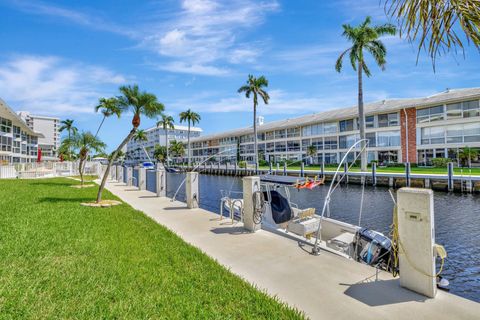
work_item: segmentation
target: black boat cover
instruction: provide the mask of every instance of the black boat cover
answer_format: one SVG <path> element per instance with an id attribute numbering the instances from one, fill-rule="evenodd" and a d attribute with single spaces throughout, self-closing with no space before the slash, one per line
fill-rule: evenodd
<path id="1" fill-rule="evenodd" d="M 279 192 L 273 190 L 270 191 L 271 199 L 271 205 L 272 217 L 275 223 L 279 224 L 290 221 L 293 217 L 293 212 L 287 199 L 282 196 Z M 265 199 L 268 199 L 267 191 L 264 191 L 264 195 Z"/>

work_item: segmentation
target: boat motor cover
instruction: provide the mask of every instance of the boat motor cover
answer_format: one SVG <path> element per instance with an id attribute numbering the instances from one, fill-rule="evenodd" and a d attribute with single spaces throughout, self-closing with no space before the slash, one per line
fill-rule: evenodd
<path id="1" fill-rule="evenodd" d="M 272 217 L 275 223 L 278 224 L 284 223 L 290 221 L 293 217 L 293 212 L 287 199 L 281 195 L 278 191 L 273 190 L 269 192 L 271 196 L 271 201 L 270 205 L 271 207 Z M 264 190 L 264 195 L 265 199 L 268 199 L 268 192 Z"/>
<path id="2" fill-rule="evenodd" d="M 390 268 L 389 263 L 391 251 L 391 240 L 387 237 L 380 233 L 370 229 L 364 228 L 357 231 L 355 244 L 357 248 L 357 261 L 362 261 L 369 265 L 379 265 L 382 269 L 387 270 Z"/>

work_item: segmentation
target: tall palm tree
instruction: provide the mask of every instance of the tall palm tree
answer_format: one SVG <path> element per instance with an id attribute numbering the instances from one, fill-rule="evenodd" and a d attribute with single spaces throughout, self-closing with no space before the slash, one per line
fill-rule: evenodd
<path id="1" fill-rule="evenodd" d="M 78 132 L 78 129 L 73 125 L 74 121 L 75 120 L 70 119 L 66 119 L 59 122 L 63 125 L 59 128 L 59 132 L 62 132 L 66 130 L 68 133 L 68 139 L 71 140 L 72 136 Z M 72 151 L 70 146 L 69 153 L 70 159 L 72 156 Z"/>
<path id="2" fill-rule="evenodd" d="M 253 75 L 249 75 L 246 84 L 238 89 L 238 93 L 246 92 L 245 93 L 246 98 L 250 98 L 250 95 L 253 95 L 253 117 L 254 139 L 254 151 L 255 171 L 258 172 L 258 164 L 257 127 L 256 115 L 258 103 L 258 96 L 260 96 L 265 104 L 268 104 L 270 98 L 268 94 L 264 89 L 264 88 L 268 87 L 268 81 L 263 75 L 256 79 Z"/>
<path id="3" fill-rule="evenodd" d="M 118 152 L 130 141 L 137 131 L 141 121 L 141 114 L 149 118 L 155 118 L 164 111 L 164 105 L 158 101 L 156 95 L 142 91 L 140 91 L 138 85 L 136 85 L 122 86 L 119 89 L 122 95 L 117 97 L 118 105 L 122 112 L 130 111 L 133 112 L 132 124 L 132 128 L 127 136 L 120 144 L 114 152 L 108 163 L 107 167 L 98 190 L 97 199 L 97 203 L 102 200 L 102 193 L 106 183 L 110 169 L 117 156 Z"/>
<path id="4" fill-rule="evenodd" d="M 312 144 L 308 146 L 306 152 L 307 150 L 307 154 L 310 158 L 312 164 L 313 162 L 313 156 L 314 158 L 317 154 L 317 147 L 314 145 Z"/>
<path id="5" fill-rule="evenodd" d="M 165 158 L 166 156 L 167 167 L 168 165 L 168 140 L 168 130 L 172 129 L 173 131 L 174 127 L 174 121 L 173 117 L 168 115 L 162 114 L 161 117 L 161 121 L 160 119 L 157 123 L 157 127 L 162 127 L 165 133 L 165 141 L 166 153 Z"/>
<path id="6" fill-rule="evenodd" d="M 379 38 L 384 35 L 395 35 L 396 31 L 396 27 L 391 24 L 386 24 L 379 26 L 370 26 L 371 18 L 367 17 L 363 23 L 356 27 L 353 27 L 348 24 L 343 24 L 343 35 L 352 43 L 351 47 L 342 52 L 336 62 L 335 68 L 337 72 L 341 71 L 343 63 L 343 58 L 348 54 L 353 69 L 358 72 L 358 105 L 360 132 L 361 146 L 362 150 L 361 157 L 361 171 L 367 171 L 367 155 L 365 145 L 365 120 L 363 98 L 363 82 L 362 77 L 363 71 L 368 78 L 372 75 L 364 59 L 364 50 L 370 53 L 376 62 L 384 71 L 386 62 L 386 49 L 384 44 Z"/>
<path id="7" fill-rule="evenodd" d="M 478 157 L 479 153 L 478 149 L 476 149 L 469 147 L 463 147 L 458 153 L 458 157 L 462 164 L 462 166 L 463 166 L 467 165 L 470 169 L 471 165 L 471 161 L 477 157 Z"/>
<path id="8" fill-rule="evenodd" d="M 66 144 L 69 145 L 78 150 L 79 168 L 79 173 L 81 181 L 81 185 L 83 186 L 84 182 L 83 176 L 84 168 L 88 154 L 92 151 L 99 153 L 103 152 L 103 151 L 106 146 L 103 142 L 91 133 L 89 132 L 83 132 L 79 134 L 77 133 L 70 138 L 67 138 Z"/>
<path id="9" fill-rule="evenodd" d="M 103 116 L 102 120 L 96 132 L 95 136 L 98 136 L 98 134 L 106 118 L 111 117 L 109 116 L 116 115 L 119 119 L 122 111 L 120 107 L 118 106 L 118 102 L 116 98 L 112 97 L 113 98 L 101 98 L 99 99 L 99 103 L 95 108 L 95 112 L 101 112 Z"/>
<path id="10" fill-rule="evenodd" d="M 190 167 L 191 163 L 190 150 L 190 135 L 191 125 L 195 126 L 196 122 L 198 124 L 201 119 L 200 115 L 197 113 L 190 110 L 192 109 L 187 109 L 189 110 L 180 113 L 180 122 L 187 122 L 188 124 L 187 140 L 188 156 L 188 166 Z"/>
<path id="11" fill-rule="evenodd" d="M 158 161 L 164 164 L 167 158 L 167 148 L 166 146 L 162 146 L 158 144 L 156 144 L 154 148 L 154 153 L 153 151 L 154 158 Z"/>
<path id="12" fill-rule="evenodd" d="M 480 48 L 480 6 L 478 0 L 453 0 L 449 1 L 429 0 L 385 0 L 385 9 L 388 15 L 397 20 L 401 34 L 405 35 L 411 41 L 419 39 L 418 45 L 417 62 L 419 54 L 422 48 L 426 49 L 432 60 L 434 69 L 436 57 L 451 50 L 464 49 L 463 41 L 472 42 L 478 48 Z M 466 37 L 464 38 L 458 33 L 461 29 Z"/>

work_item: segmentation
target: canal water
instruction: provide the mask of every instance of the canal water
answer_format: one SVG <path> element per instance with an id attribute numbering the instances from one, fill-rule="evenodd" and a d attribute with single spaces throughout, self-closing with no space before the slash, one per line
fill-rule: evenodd
<path id="1" fill-rule="evenodd" d="M 465 194 L 451 194 L 440 192 L 435 192 L 434 199 L 436 243 L 444 245 L 448 254 L 442 275 L 450 281 L 450 292 L 475 301 L 480 302 L 480 196 Z M 386 187 L 365 187 L 361 226 L 373 229 L 388 234 L 392 220 L 393 202 Z M 220 206 L 221 190 L 242 191 L 242 179 L 237 177 L 206 175 L 200 175 L 199 183 L 200 207 L 213 212 L 220 213 Z M 357 225 L 359 221 L 360 201 L 362 194 L 362 187 L 357 185 L 348 185 L 337 188 L 333 194 L 330 206 L 331 218 Z M 317 213 L 321 213 L 325 196 L 329 187 L 325 185 L 311 190 L 301 190 L 291 189 L 291 201 L 295 203 L 300 207 L 316 207 Z M 184 178 L 184 174 L 168 174 L 167 179 L 167 196 L 171 198 Z M 176 200 L 185 201 L 184 186 L 178 192 Z"/>

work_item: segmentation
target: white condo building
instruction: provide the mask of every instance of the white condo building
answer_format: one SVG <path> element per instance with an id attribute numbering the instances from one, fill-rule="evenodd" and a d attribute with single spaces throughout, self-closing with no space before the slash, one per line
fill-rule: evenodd
<path id="1" fill-rule="evenodd" d="M 4 101 L 0 99 L 0 164 L 21 163 L 35 162 L 37 159 L 38 144 L 40 139 L 44 139 L 44 135 L 26 124 Z"/>
<path id="2" fill-rule="evenodd" d="M 33 115 L 28 112 L 24 111 L 20 111 L 18 114 L 30 128 L 37 132 L 43 133 L 43 137 L 39 138 L 38 142 L 38 146 L 42 151 L 42 159 L 47 161 L 52 160 L 58 160 L 58 150 L 60 146 L 61 141 L 59 129 L 60 125 L 60 119 L 55 117 Z"/>
<path id="3" fill-rule="evenodd" d="M 148 138 L 148 141 L 136 141 L 132 139 L 127 145 L 126 158 L 126 163 L 133 164 L 153 160 L 154 149 L 156 145 L 165 146 L 165 131 L 163 128 L 154 127 L 144 130 Z M 188 128 L 187 126 L 175 125 L 173 129 L 168 130 L 168 138 L 169 142 L 175 140 L 187 143 Z M 198 127 L 190 127 L 190 139 L 201 137 L 200 136 L 203 130 Z M 148 152 L 148 158 L 146 152 Z"/>

